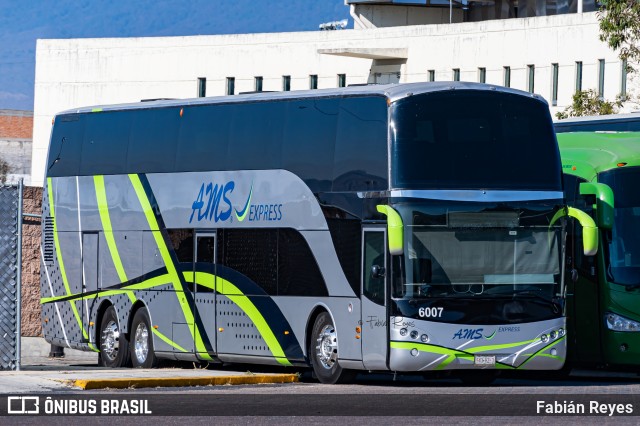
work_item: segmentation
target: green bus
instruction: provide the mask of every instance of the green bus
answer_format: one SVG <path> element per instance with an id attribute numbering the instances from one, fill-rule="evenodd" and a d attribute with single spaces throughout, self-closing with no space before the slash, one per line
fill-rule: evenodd
<path id="1" fill-rule="evenodd" d="M 635 114 L 566 119 L 554 124 L 561 153 L 567 202 L 593 215 L 600 229 L 600 245 L 598 255 L 594 258 L 584 257 L 574 245 L 572 237 L 579 236 L 579 228 L 569 230 L 567 262 L 571 272 L 567 293 L 569 342 L 569 365 L 631 369 L 637 371 L 640 360 L 640 192 L 636 185 L 640 185 L 640 117 Z"/>
<path id="2" fill-rule="evenodd" d="M 554 370 L 563 367 L 566 349 L 565 286 L 565 230 L 568 216 L 578 217 L 584 226 L 584 250 L 592 255 L 597 246 L 595 222 L 585 214 L 565 205 L 559 152 L 546 102 L 540 97 L 511 89 L 472 83 L 439 82 L 244 95 L 184 100 L 168 100 L 76 109 L 60 113 L 54 119 L 48 156 L 43 205 L 42 295 L 44 336 L 51 344 L 99 352 L 102 366 L 154 367 L 160 358 L 221 363 L 258 363 L 288 366 L 310 366 L 321 383 L 347 381 L 356 371 L 425 372 L 443 370 L 490 377 L 498 370 Z"/>

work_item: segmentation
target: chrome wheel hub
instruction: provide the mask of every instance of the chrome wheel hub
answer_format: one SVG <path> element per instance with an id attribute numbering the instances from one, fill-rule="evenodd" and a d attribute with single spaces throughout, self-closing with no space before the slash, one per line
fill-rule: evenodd
<path id="1" fill-rule="evenodd" d="M 318 345 L 316 346 L 318 359 L 321 365 L 326 369 L 331 369 L 336 364 L 338 352 L 337 335 L 333 325 L 326 325 L 321 331 L 317 340 Z"/>
<path id="2" fill-rule="evenodd" d="M 148 356 L 149 348 L 148 341 L 149 343 L 149 332 L 147 327 L 145 323 L 140 323 L 137 327 L 135 332 L 134 341 L 134 350 L 137 361 L 141 364 L 145 362 Z"/>
<path id="3" fill-rule="evenodd" d="M 118 355 L 120 334 L 118 326 L 115 321 L 109 321 L 109 322 L 102 332 L 101 337 L 101 348 L 102 352 L 110 361 L 114 361 Z"/>

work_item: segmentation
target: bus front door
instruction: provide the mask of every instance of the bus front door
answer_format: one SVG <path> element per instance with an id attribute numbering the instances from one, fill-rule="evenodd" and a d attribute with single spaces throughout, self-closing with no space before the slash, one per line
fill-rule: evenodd
<path id="1" fill-rule="evenodd" d="M 196 327 L 200 333 L 202 340 L 202 346 L 196 345 L 196 352 L 200 354 L 202 358 L 208 359 L 204 354 L 214 355 L 216 346 L 216 313 L 215 285 L 216 273 L 215 269 L 216 263 L 216 232 L 196 233 L 194 274 L 195 278 L 194 291 L 194 322 L 193 327 Z M 197 333 L 196 328 L 194 331 L 194 337 Z"/>
<path id="2" fill-rule="evenodd" d="M 362 242 L 362 277 L 361 296 L 362 328 L 361 339 L 363 363 L 366 369 L 373 370 L 387 370 L 388 332 L 388 317 L 386 304 L 387 278 L 388 274 L 386 248 L 386 229 L 382 227 L 367 227 L 363 229 Z"/>

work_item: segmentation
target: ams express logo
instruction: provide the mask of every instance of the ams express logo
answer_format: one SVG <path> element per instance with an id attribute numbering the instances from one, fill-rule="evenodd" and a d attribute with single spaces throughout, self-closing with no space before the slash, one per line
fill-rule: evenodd
<path id="1" fill-rule="evenodd" d="M 193 223 L 194 219 L 198 222 L 207 221 L 220 222 L 233 221 L 235 217 L 240 223 L 245 220 L 252 221 L 280 221 L 282 218 L 282 204 L 260 204 L 252 205 L 251 201 L 253 193 L 253 183 L 246 198 L 240 198 L 238 194 L 234 194 L 235 185 L 235 181 L 229 181 L 224 184 L 215 184 L 211 182 L 206 183 L 202 183 L 196 198 L 192 204 L 192 212 L 189 219 L 189 223 Z"/>
<path id="2" fill-rule="evenodd" d="M 490 340 L 498 333 L 505 333 L 520 332 L 520 326 L 502 326 L 495 329 L 492 332 L 488 334 L 484 332 L 484 328 L 471 329 L 463 328 L 465 329 L 460 329 L 454 334 L 452 339 L 454 340 L 458 339 L 463 340 L 476 340 L 484 338 L 485 339 Z"/>

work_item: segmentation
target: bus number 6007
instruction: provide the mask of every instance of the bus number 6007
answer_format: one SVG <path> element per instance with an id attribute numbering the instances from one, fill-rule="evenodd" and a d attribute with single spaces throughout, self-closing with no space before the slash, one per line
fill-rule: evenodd
<path id="1" fill-rule="evenodd" d="M 420 317 L 433 318 L 439 318 L 442 316 L 443 308 L 441 307 L 421 307 L 418 312 Z"/>

